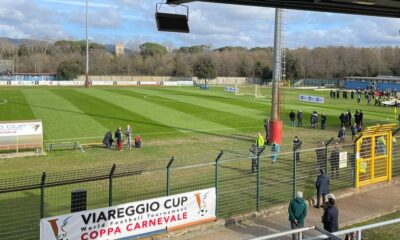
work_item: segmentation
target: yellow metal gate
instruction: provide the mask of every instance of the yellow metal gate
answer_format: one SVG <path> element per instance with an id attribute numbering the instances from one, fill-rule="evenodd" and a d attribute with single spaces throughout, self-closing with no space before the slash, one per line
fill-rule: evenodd
<path id="1" fill-rule="evenodd" d="M 392 176 L 392 129 L 397 125 L 393 124 L 389 124 L 387 125 L 379 125 L 365 129 L 356 141 L 356 170 L 355 168 L 356 176 L 356 188 L 357 188 L 378 182 L 391 180 Z"/>

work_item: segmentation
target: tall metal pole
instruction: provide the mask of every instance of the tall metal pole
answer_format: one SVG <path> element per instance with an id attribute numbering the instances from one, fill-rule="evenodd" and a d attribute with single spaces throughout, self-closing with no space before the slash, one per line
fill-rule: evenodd
<path id="1" fill-rule="evenodd" d="M 85 78 L 85 86 L 86 88 L 89 87 L 89 49 L 88 32 L 88 0 L 86 0 L 86 61 Z"/>
<path id="2" fill-rule="evenodd" d="M 282 63 L 281 44 L 282 35 L 281 37 L 282 30 L 281 32 L 282 9 L 276 8 L 275 11 L 275 22 L 274 45 L 274 63 L 273 68 L 272 91 L 272 97 L 271 116 L 270 127 L 271 131 L 270 138 L 270 142 L 273 143 L 281 144 L 282 140 L 282 129 L 283 125 L 280 119 L 280 102 L 279 91 L 281 76 Z"/>
<path id="3" fill-rule="evenodd" d="M 272 92 L 272 103 L 271 116 L 271 120 L 280 120 L 279 111 L 279 86 L 281 75 L 281 27 L 282 9 L 277 8 L 275 14 L 275 22 L 274 45 L 274 62 L 273 69 Z"/>

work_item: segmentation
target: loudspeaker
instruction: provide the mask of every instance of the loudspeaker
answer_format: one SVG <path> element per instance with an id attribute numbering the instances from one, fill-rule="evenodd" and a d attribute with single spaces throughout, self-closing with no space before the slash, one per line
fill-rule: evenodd
<path id="1" fill-rule="evenodd" d="M 86 210 L 87 200 L 87 191 L 85 190 L 75 190 L 71 192 L 71 213 L 77 212 L 84 211 Z"/>
<path id="2" fill-rule="evenodd" d="M 188 19 L 186 15 L 176 14 L 165 13 L 161 13 L 157 12 L 156 17 L 157 27 L 159 31 L 173 32 L 188 33 L 190 32 L 188 23 Z"/>

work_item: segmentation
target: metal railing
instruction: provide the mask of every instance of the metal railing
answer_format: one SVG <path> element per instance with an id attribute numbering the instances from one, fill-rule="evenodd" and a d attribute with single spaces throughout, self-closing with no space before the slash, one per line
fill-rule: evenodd
<path id="1" fill-rule="evenodd" d="M 342 236 L 346 234 L 355 233 L 356 240 L 362 240 L 362 231 L 368 230 L 393 224 L 400 223 L 400 218 L 381 222 L 353 228 L 340 231 L 333 233 L 328 233 L 324 230 L 318 227 L 314 226 L 297 229 L 278 233 L 272 234 L 266 236 L 250 239 L 253 240 L 263 240 L 276 239 L 280 237 L 289 236 L 293 234 L 299 234 L 300 237 L 299 240 L 317 240 L 330 238 L 331 239 L 342 239 L 337 236 Z M 325 234 L 313 237 L 303 238 L 304 232 L 311 231 L 312 229 Z"/>

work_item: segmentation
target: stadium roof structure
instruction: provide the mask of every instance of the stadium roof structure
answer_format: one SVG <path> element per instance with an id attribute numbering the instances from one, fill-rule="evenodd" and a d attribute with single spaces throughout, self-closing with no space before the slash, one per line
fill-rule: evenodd
<path id="1" fill-rule="evenodd" d="M 167 0 L 167 4 L 180 4 L 192 2 L 205 2 L 226 4 L 230 4 L 265 7 L 303 10 L 327 12 L 340 13 L 364 15 L 387 17 L 400 18 L 400 1 L 396 0 Z"/>

